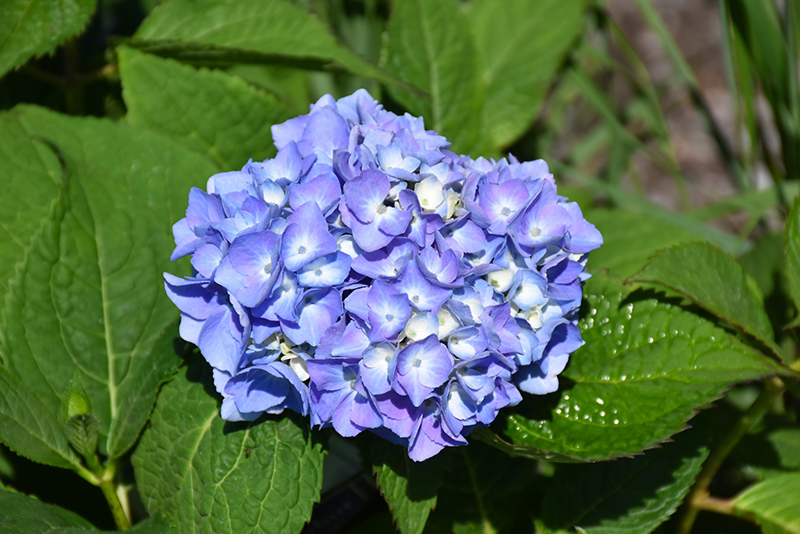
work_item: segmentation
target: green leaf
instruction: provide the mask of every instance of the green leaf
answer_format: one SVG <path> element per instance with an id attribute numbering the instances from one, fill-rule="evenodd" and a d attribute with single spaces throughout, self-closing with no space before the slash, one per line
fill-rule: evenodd
<path id="1" fill-rule="evenodd" d="M 16 264 L 22 260 L 32 238 L 49 215 L 54 201 L 58 194 L 62 170 L 56 154 L 40 139 L 30 138 L 14 115 L 0 113 L 0 173 L 3 177 L 4 194 L 0 195 L 0 295 L 5 295 L 8 287 L 8 281 L 13 277 Z"/>
<path id="2" fill-rule="evenodd" d="M 24 495 L 7 491 L 0 491 L 0 532 L 20 534 L 40 534 L 44 532 L 56 534 L 65 534 L 64 527 L 81 527 L 77 532 L 86 531 L 99 532 L 86 520 L 74 513 L 54 505 L 45 503 Z"/>
<path id="3" fill-rule="evenodd" d="M 10 451 L 4 446 L 0 446 L 0 487 L 3 487 L 3 480 L 10 481 L 14 480 L 15 476 L 15 467 L 10 458 Z"/>
<path id="4" fill-rule="evenodd" d="M 442 483 L 443 473 L 443 460 L 440 455 L 423 462 L 415 462 L 409 459 L 407 450 L 401 446 L 390 443 L 382 439 L 375 439 L 371 449 L 374 473 L 381 493 L 387 502 L 399 529 L 404 534 L 419 533 L 423 531 L 430 511 L 436 506 L 438 489 Z"/>
<path id="5" fill-rule="evenodd" d="M 25 63 L 29 58 L 52 52 L 62 42 L 81 33 L 88 23 L 95 9 L 96 0 L 63 0 L 56 2 L 45 0 L 8 0 L 0 3 L 0 77 L 9 70 Z"/>
<path id="6" fill-rule="evenodd" d="M 67 421 L 73 417 L 91 412 L 91 401 L 80 378 L 80 374 L 76 372 L 69 384 L 68 391 L 62 404 L 61 416 L 64 421 Z"/>
<path id="7" fill-rule="evenodd" d="M 283 0 L 252 0 L 247 2 L 221 3 L 216 0 L 173 0 L 159 6 L 142 24 L 128 44 L 149 52 L 172 57 L 223 64 L 242 62 L 288 64 L 313 69 L 330 68 L 345 69 L 355 74 L 391 83 L 396 82 L 378 68 L 361 58 L 339 43 L 324 24 L 301 8 Z"/>
<path id="8" fill-rule="evenodd" d="M 258 162 L 275 155 L 270 127 L 291 118 L 293 114 L 273 96 L 255 88 L 241 79 L 216 70 L 196 69 L 171 60 L 145 54 L 129 48 L 119 48 L 119 66 L 123 89 L 123 96 L 128 112 L 126 118 L 131 124 L 153 129 L 169 136 L 214 161 L 221 170 L 240 169 L 251 157 Z"/>
<path id="9" fill-rule="evenodd" d="M 89 522 L 78 515 L 70 511 L 15 492 L 0 489 L 0 532 L 19 534 L 84 534 L 89 533 L 100 534 L 113 532 L 104 530 L 98 530 Z M 161 520 L 148 518 L 131 528 L 127 532 L 143 534 L 169 534 L 172 530 L 169 524 Z"/>
<path id="10" fill-rule="evenodd" d="M 66 117 L 34 107 L 24 107 L 12 112 L 31 138 L 41 138 L 57 150 L 64 162 L 63 191 L 46 225 L 38 233 L 11 284 L 3 315 L 2 350 L 5 363 L 54 413 L 58 413 L 70 379 L 78 372 L 100 423 L 100 453 L 116 459 L 134 443 L 151 410 L 159 386 L 172 375 L 180 362 L 174 350 L 176 310 L 164 293 L 162 272 L 171 268 L 169 256 L 173 246 L 170 226 L 183 216 L 190 186 L 202 184 L 215 170 L 209 163 L 163 136 L 103 120 Z"/>
<path id="11" fill-rule="evenodd" d="M 0 440 L 12 450 L 34 461 L 58 467 L 80 469 L 80 459 L 70 447 L 67 437 L 64 432 L 63 424 L 51 409 L 41 401 L 38 395 L 26 387 L 19 377 L 0 366 Z"/>
<path id="12" fill-rule="evenodd" d="M 559 465 L 554 476 L 554 487 L 546 491 L 542 509 L 542 532 L 574 532 L 573 526 L 579 525 L 593 534 L 609 534 L 621 532 L 634 532 L 644 534 L 650 532 L 675 512 L 693 484 L 708 454 L 708 449 L 690 435 L 679 434 L 676 443 L 670 443 L 659 449 L 646 452 L 643 456 L 587 465 Z"/>
<path id="13" fill-rule="evenodd" d="M 800 196 L 795 201 L 787 219 L 786 228 L 785 244 L 786 248 L 786 278 L 788 285 L 789 293 L 794 302 L 796 310 L 800 311 Z M 795 324 L 800 318 L 800 313 L 797 318 Z"/>
<path id="14" fill-rule="evenodd" d="M 466 22 L 453 0 L 398 0 L 393 3 L 381 64 L 391 74 L 409 83 L 428 94 L 394 87 L 389 88 L 391 94 L 413 114 L 423 117 L 427 128 L 435 130 L 452 142 L 452 150 L 478 157 L 487 139 L 483 136 L 482 125 L 483 91 L 474 42 L 466 26 Z"/>
<path id="15" fill-rule="evenodd" d="M 532 506 L 538 501 L 536 492 L 545 482 L 537 473 L 537 462 L 510 457 L 478 442 L 456 449 L 449 449 L 441 453 L 452 465 L 439 492 L 437 508 L 431 513 L 425 534 L 481 534 L 497 532 L 533 532 L 533 527 L 530 515 Z"/>
<path id="16" fill-rule="evenodd" d="M 586 218 L 596 226 L 603 236 L 604 245 L 591 253 L 588 265 L 593 272 L 606 268 L 610 274 L 626 278 L 632 275 L 642 268 L 656 251 L 682 242 L 702 240 L 702 235 L 656 218 L 641 214 L 635 214 L 619 210 L 594 209 L 587 210 Z"/>
<path id="17" fill-rule="evenodd" d="M 272 534 L 298 532 L 310 516 L 313 502 L 318 501 L 322 478 L 322 447 L 312 439 L 306 419 L 287 414 L 250 424 L 227 423 L 219 417 L 219 400 L 210 381 L 211 369 L 198 358 L 186 371 L 162 389 L 148 429 L 144 433 L 132 459 L 139 492 L 151 515 L 169 518 L 178 532 L 267 532 Z"/>
<path id="18" fill-rule="evenodd" d="M 66 423 L 65 432 L 70 443 L 78 452 L 86 458 L 92 458 L 96 452 L 98 439 L 99 421 L 94 413 L 85 413 L 71 417 Z"/>
<path id="19" fill-rule="evenodd" d="M 747 465 L 748 471 L 752 472 L 759 478 L 765 478 L 781 472 L 792 471 L 800 471 L 800 428 L 789 427 L 766 430 L 755 434 L 745 436 L 734 451 L 734 456 L 737 461 Z"/>
<path id="20" fill-rule="evenodd" d="M 701 243 L 690 243 L 659 251 L 642 271 L 633 276 L 630 280 L 658 284 L 678 292 L 713 314 L 743 330 L 769 347 L 778 355 L 782 350 L 775 344 L 773 328 L 764 308 L 762 297 L 754 290 L 743 269 L 734 259 L 712 245 Z"/>
<path id="21" fill-rule="evenodd" d="M 475 36 L 477 48 L 483 58 L 482 81 L 486 88 L 486 102 L 484 106 L 484 121 L 494 146 L 499 149 L 517 139 L 531 124 L 539 112 L 545 98 L 546 92 L 567 52 L 579 35 L 582 25 L 582 15 L 587 3 L 583 0 L 572 1 L 548 0 L 533 2 L 526 0 L 505 1 L 500 10 L 494 0 L 477 0 L 466 5 L 466 18 Z"/>
<path id="22" fill-rule="evenodd" d="M 227 68 L 225 72 L 242 79 L 248 83 L 274 95 L 295 115 L 306 114 L 309 110 L 309 102 L 313 101 L 309 85 L 309 72 L 285 66 L 258 64 L 238 64 Z"/>
<path id="23" fill-rule="evenodd" d="M 783 287 L 782 283 L 784 272 L 783 258 L 785 249 L 783 233 L 769 233 L 760 237 L 751 249 L 737 258 L 739 263 L 745 271 L 757 284 L 760 291 L 767 299 L 779 288 Z"/>
<path id="24" fill-rule="evenodd" d="M 734 508 L 739 512 L 748 512 L 754 514 L 759 521 L 781 529 L 785 532 L 791 534 L 800 534 L 800 508 L 798 504 L 800 500 L 800 473 L 796 472 L 772 476 L 748 488 L 734 500 Z"/>
<path id="25" fill-rule="evenodd" d="M 516 445 L 530 448 L 529 455 L 555 459 L 598 460 L 630 455 L 654 446 L 684 428 L 695 412 L 723 394 L 733 383 L 754 379 L 780 371 L 779 365 L 743 344 L 710 321 L 645 292 L 632 293 L 618 280 L 596 275 L 584 286 L 585 308 L 579 325 L 585 345 L 572 355 L 567 369 L 562 373 L 558 392 L 542 397 L 526 396 L 515 412 L 498 419 L 506 440 Z"/>

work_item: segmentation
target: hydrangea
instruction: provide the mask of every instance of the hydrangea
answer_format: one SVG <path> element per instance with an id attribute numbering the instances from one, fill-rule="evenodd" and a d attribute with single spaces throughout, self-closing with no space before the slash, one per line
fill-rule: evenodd
<path id="1" fill-rule="evenodd" d="M 498 161 L 455 155 L 444 137 L 425 129 L 422 118 L 386 112 L 364 89 L 337 101 L 326 95 L 308 113 L 272 128 L 277 157 L 261 162 L 250 161 L 239 171 L 216 174 L 209 179 L 205 190 L 191 189 L 186 217 L 173 226 L 176 247 L 171 259 L 191 255 L 194 277 L 184 279 L 165 273 L 166 292 L 181 312 L 180 336 L 196 345 L 213 369 L 215 386 L 222 397 L 222 418 L 232 421 L 249 420 L 290 409 L 310 417 L 312 425 L 333 428 L 344 437 L 367 430 L 407 446 L 411 459 L 421 461 L 449 446 L 463 445 L 472 429 L 492 423 L 500 409 L 520 403 L 521 393 L 544 394 L 558 389 L 558 375 L 582 342 L 575 319 L 581 301 L 587 253 L 602 244 L 601 234 L 583 218 L 580 208 L 559 195 L 545 161 L 520 162 L 512 156 Z"/>

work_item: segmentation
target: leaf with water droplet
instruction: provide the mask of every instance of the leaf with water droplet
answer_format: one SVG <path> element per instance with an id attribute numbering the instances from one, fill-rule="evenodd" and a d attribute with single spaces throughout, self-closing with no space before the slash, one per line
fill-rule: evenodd
<path id="1" fill-rule="evenodd" d="M 722 395 L 734 383 L 755 379 L 781 371 L 782 367 L 741 342 L 713 323 L 652 292 L 636 291 L 632 293 L 617 279 L 596 274 L 585 286 L 586 309 L 597 309 L 596 315 L 584 314 L 579 326 L 586 344 L 573 354 L 567 369 L 561 374 L 559 391 L 546 396 L 525 396 L 521 405 L 499 417 L 493 429 L 500 431 L 498 444 L 511 454 L 562 461 L 592 461 L 630 455 L 655 446 L 686 427 L 686 423 L 695 413 Z M 623 331 L 615 327 L 624 324 Z"/>
<path id="2" fill-rule="evenodd" d="M 676 291 L 713 314 L 759 340 L 777 355 L 781 354 L 781 348 L 775 343 L 773 329 L 764 307 L 762 296 L 758 294 L 754 281 L 750 280 L 735 259 L 714 246 L 703 243 L 688 243 L 659 251 L 642 271 L 631 277 L 633 281 L 657 284 Z"/>

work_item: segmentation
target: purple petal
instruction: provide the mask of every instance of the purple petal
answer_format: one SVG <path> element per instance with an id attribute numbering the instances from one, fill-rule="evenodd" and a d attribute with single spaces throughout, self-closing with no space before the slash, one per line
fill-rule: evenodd
<path id="1" fill-rule="evenodd" d="M 328 230 L 328 226 L 317 204 L 313 202 L 308 202 L 293 213 L 283 234 L 281 244 L 281 254 L 286 268 L 292 271 L 296 271 L 303 266 L 317 258 L 337 251 L 336 240 Z"/>

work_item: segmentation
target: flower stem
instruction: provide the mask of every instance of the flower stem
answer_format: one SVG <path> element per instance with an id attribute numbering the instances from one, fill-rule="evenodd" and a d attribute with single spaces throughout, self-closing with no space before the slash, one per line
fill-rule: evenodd
<path id="1" fill-rule="evenodd" d="M 717 446 L 711 453 L 685 501 L 684 507 L 680 514 L 676 534 L 689 534 L 698 514 L 701 509 L 709 509 L 709 504 L 717 502 L 709 498 L 708 489 L 714 477 L 728 456 L 741 439 L 753 426 L 769 408 L 777 396 L 783 392 L 784 386 L 780 379 L 774 377 L 764 381 L 764 388 L 756 400 L 722 439 Z"/>
<path id="2" fill-rule="evenodd" d="M 130 521 L 116 491 L 116 488 L 113 482 L 113 476 L 110 477 L 106 476 L 101 480 L 100 487 L 108 503 L 118 529 L 121 530 L 128 530 L 131 526 Z"/>
<path id="3" fill-rule="evenodd" d="M 101 489 L 111 511 L 118 529 L 119 530 L 128 530 L 131 526 L 131 522 L 129 516 L 129 510 L 123 505 L 117 492 L 117 488 L 114 483 L 116 468 L 115 464 L 111 461 L 104 469 L 101 465 L 95 453 L 94 454 L 85 457 L 87 464 L 93 476 L 84 478 Z"/>
<path id="4" fill-rule="evenodd" d="M 495 534 L 496 532 L 491 523 L 488 517 L 483 500 L 483 496 L 481 490 L 481 486 L 478 482 L 474 469 L 465 447 L 461 449 L 461 450 L 470 480 L 471 485 L 475 496 L 477 508 L 481 519 L 483 534 Z"/>

